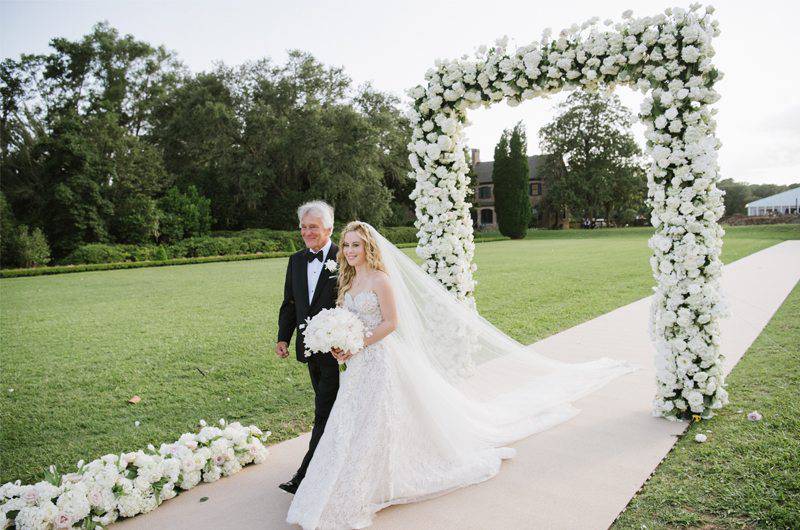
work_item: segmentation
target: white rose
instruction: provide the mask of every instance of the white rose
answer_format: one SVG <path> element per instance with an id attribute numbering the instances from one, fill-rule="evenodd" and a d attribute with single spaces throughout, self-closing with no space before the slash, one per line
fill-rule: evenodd
<path id="1" fill-rule="evenodd" d="M 677 119 L 676 120 L 672 120 L 669 125 L 668 130 L 673 133 L 678 133 L 682 130 L 683 126 L 681 120 Z"/>
<path id="2" fill-rule="evenodd" d="M 435 161 L 438 160 L 441 155 L 441 148 L 436 144 L 428 144 L 426 147 L 426 154 L 430 159 Z"/>
<path id="3" fill-rule="evenodd" d="M 681 53 L 681 57 L 684 61 L 688 63 L 692 63 L 697 62 L 700 54 L 698 49 L 694 46 L 687 46 L 682 49 Z"/>

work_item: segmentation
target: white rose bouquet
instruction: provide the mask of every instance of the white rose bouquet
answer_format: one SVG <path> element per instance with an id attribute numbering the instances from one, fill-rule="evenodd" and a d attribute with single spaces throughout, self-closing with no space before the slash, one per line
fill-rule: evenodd
<path id="1" fill-rule="evenodd" d="M 304 332 L 305 354 L 308 358 L 314 353 L 330 352 L 334 349 L 345 351 L 357 352 L 363 348 L 365 332 L 362 321 L 353 313 L 345 308 L 338 307 L 330 309 L 324 309 L 312 318 L 306 320 Z M 339 365 L 340 371 L 346 370 L 346 364 L 340 361 Z"/>

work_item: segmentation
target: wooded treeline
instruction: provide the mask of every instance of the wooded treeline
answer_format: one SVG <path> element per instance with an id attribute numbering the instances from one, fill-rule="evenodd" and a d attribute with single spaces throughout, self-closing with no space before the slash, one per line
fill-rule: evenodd
<path id="1" fill-rule="evenodd" d="M 310 198 L 324 198 L 335 206 L 338 219 L 358 218 L 376 224 L 404 224 L 412 182 L 406 178 L 409 125 L 395 97 L 366 85 L 355 87 L 342 68 L 323 65 L 308 53 L 291 51 L 284 65 L 266 58 L 235 66 L 218 63 L 211 72 L 190 73 L 173 51 L 121 34 L 106 23 L 99 23 L 80 40 L 51 39 L 51 53 L 4 60 L 0 66 L 0 205 L 4 247 L 22 233 L 40 229 L 56 258 L 63 257 L 84 243 L 165 243 L 208 233 L 210 229 L 237 230 L 251 227 L 285 229 L 296 227 L 295 207 Z"/>

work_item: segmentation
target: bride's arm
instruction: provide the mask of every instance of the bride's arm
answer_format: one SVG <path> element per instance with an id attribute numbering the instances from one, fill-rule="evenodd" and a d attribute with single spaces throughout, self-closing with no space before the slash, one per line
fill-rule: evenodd
<path id="1" fill-rule="evenodd" d="M 365 337 L 364 343 L 366 347 L 376 343 L 388 335 L 396 329 L 397 325 L 397 311 L 393 291 L 388 277 L 385 273 L 380 273 L 373 284 L 373 289 L 377 294 L 383 321 L 372 332 L 371 336 Z"/>

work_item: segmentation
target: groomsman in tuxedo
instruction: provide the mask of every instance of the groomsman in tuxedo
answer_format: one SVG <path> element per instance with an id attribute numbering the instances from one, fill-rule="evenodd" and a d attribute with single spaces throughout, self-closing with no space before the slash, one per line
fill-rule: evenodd
<path id="1" fill-rule="evenodd" d="M 339 385 L 339 370 L 337 362 L 330 352 L 313 354 L 309 357 L 305 357 L 303 335 L 298 326 L 304 324 L 307 317 L 312 317 L 323 309 L 335 307 L 337 296 L 337 276 L 324 265 L 329 260 L 336 261 L 338 248 L 331 240 L 334 219 L 332 207 L 323 201 L 312 201 L 297 208 L 301 233 L 307 248 L 292 255 L 289 260 L 285 280 L 284 299 L 279 311 L 279 327 L 276 348 L 277 355 L 282 358 L 288 357 L 292 334 L 296 331 L 295 351 L 297 360 L 307 365 L 315 395 L 315 411 L 314 422 L 308 450 L 295 475 L 288 481 L 278 486 L 285 491 L 295 493 L 304 476 L 315 449 L 322 435 L 337 394 Z"/>

